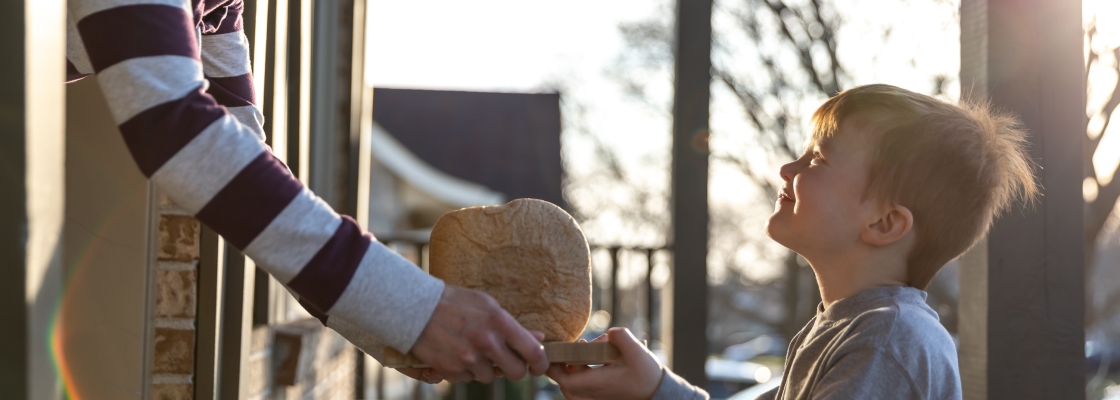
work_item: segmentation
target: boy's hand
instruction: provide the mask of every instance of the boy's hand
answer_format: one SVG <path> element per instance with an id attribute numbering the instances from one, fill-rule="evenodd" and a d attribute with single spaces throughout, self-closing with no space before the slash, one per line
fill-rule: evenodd
<path id="1" fill-rule="evenodd" d="M 506 376 L 518 381 L 528 372 L 534 375 L 540 375 L 548 369 L 548 362 L 539 339 L 523 327 L 491 297 L 482 292 L 447 284 L 431 318 L 411 350 L 413 354 L 433 369 L 436 377 L 454 382 L 476 380 L 488 383 L 495 378 L 494 368 L 495 364 Z"/>
<path id="2" fill-rule="evenodd" d="M 618 360 L 598 368 L 557 364 L 551 365 L 546 375 L 558 383 L 565 397 L 570 400 L 595 399 L 630 400 L 647 400 L 651 398 L 659 386 L 662 376 L 661 366 L 654 356 L 625 328 L 612 328 L 605 334 L 593 340 L 597 342 L 607 340 L 620 350 L 621 356 Z"/>

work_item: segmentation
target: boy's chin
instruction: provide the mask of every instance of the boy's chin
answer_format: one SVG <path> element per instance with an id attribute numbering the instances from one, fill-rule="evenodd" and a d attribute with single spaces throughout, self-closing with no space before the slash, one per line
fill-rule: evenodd
<path id="1" fill-rule="evenodd" d="M 767 223 L 765 229 L 766 235 L 776 242 L 788 248 L 791 248 L 790 243 L 790 235 L 786 231 L 780 222 L 775 221 L 775 215 Z"/>

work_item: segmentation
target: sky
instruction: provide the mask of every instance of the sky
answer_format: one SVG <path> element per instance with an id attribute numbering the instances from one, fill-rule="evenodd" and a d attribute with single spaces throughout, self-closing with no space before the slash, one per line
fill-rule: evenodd
<path id="1" fill-rule="evenodd" d="M 623 46 L 617 27 L 620 22 L 640 19 L 654 12 L 656 2 L 647 0 L 575 0 L 556 2 L 500 0 L 456 1 L 438 0 L 396 1 L 374 0 L 371 4 L 371 40 L 369 67 L 373 85 L 381 87 L 511 92 L 530 92 L 551 91 L 558 84 L 564 85 L 565 93 L 593 106 L 596 111 L 593 123 L 605 137 L 618 138 L 614 143 L 635 146 L 629 138 L 650 131 L 663 130 L 664 121 L 652 121 L 641 105 L 625 102 L 619 88 L 604 75 L 604 70 Z M 629 150 L 629 156 L 644 153 L 669 144 L 667 135 L 664 140 Z"/>
<path id="2" fill-rule="evenodd" d="M 624 47 L 618 24 L 646 19 L 662 10 L 663 0 L 571 0 L 560 2 L 500 0 L 423 0 L 403 1 L 371 0 L 368 68 L 372 85 L 380 87 L 512 92 L 542 92 L 561 88 L 566 102 L 583 106 L 586 113 L 581 120 L 595 136 L 617 151 L 624 164 L 633 167 L 649 185 L 665 185 L 666 158 L 671 145 L 669 116 L 629 98 L 607 72 Z M 846 21 L 838 34 L 839 54 L 854 84 L 887 83 L 923 93 L 933 93 L 933 76 L 942 75 L 952 78 L 943 97 L 953 101 L 960 95 L 956 79 L 959 62 L 959 29 L 956 22 L 959 0 L 922 0 L 878 2 L 835 0 Z M 712 165 L 709 197 L 713 207 L 757 207 L 757 193 L 734 168 Z M 738 105 L 714 89 L 712 107 L 713 146 L 718 136 L 731 137 L 745 127 Z M 565 167 L 570 176 L 579 176 L 595 166 L 588 141 L 571 132 L 572 126 L 566 126 L 563 139 Z M 1101 12 L 1102 34 L 1114 39 L 1102 41 L 1101 46 L 1120 46 L 1120 2 L 1105 0 L 1085 0 L 1086 18 Z M 1120 126 L 1112 123 L 1093 162 L 1101 172 L 1120 161 L 1120 133 L 1109 133 Z M 659 232 L 631 232 L 599 226 L 585 227 L 596 241 L 610 242 L 626 238 L 643 242 L 661 241 Z M 744 229 L 760 232 L 767 213 L 761 212 L 756 220 L 746 221 Z M 1101 73 L 1097 80 L 1108 86 L 1117 79 L 1115 74 Z M 731 0 L 716 1 L 716 5 L 732 4 Z"/>

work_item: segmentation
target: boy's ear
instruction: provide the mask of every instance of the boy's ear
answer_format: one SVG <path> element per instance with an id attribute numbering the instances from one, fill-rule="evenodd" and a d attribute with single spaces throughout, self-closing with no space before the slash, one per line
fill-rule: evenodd
<path id="1" fill-rule="evenodd" d="M 877 246 L 885 246 L 899 241 L 909 233 L 912 228 L 913 222 L 913 216 L 910 210 L 902 205 L 892 204 L 886 208 L 884 213 L 879 214 L 879 219 L 865 225 L 861 231 L 861 239 L 866 243 Z"/>

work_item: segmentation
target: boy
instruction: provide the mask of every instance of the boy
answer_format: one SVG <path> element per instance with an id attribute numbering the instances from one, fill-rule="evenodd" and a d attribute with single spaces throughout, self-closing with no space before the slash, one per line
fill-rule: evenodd
<path id="1" fill-rule="evenodd" d="M 962 398 L 954 343 L 925 301 L 925 289 L 941 266 L 969 249 L 987 230 L 994 218 L 1016 200 L 1030 202 L 1039 194 L 1025 149 L 1026 135 L 1013 116 L 992 113 L 985 104 L 957 106 L 888 85 L 869 85 L 850 89 L 828 100 L 813 114 L 813 136 L 804 155 L 780 168 L 784 183 L 766 230 L 768 236 L 804 257 L 815 271 L 823 300 L 814 318 L 791 341 L 785 361 L 783 383 L 760 399 L 945 399 Z M 569 398 L 654 399 L 708 398 L 704 393 L 665 369 L 625 329 L 614 329 L 599 339 L 614 342 L 624 354 L 618 362 L 596 369 L 555 365 L 548 372 Z"/>

